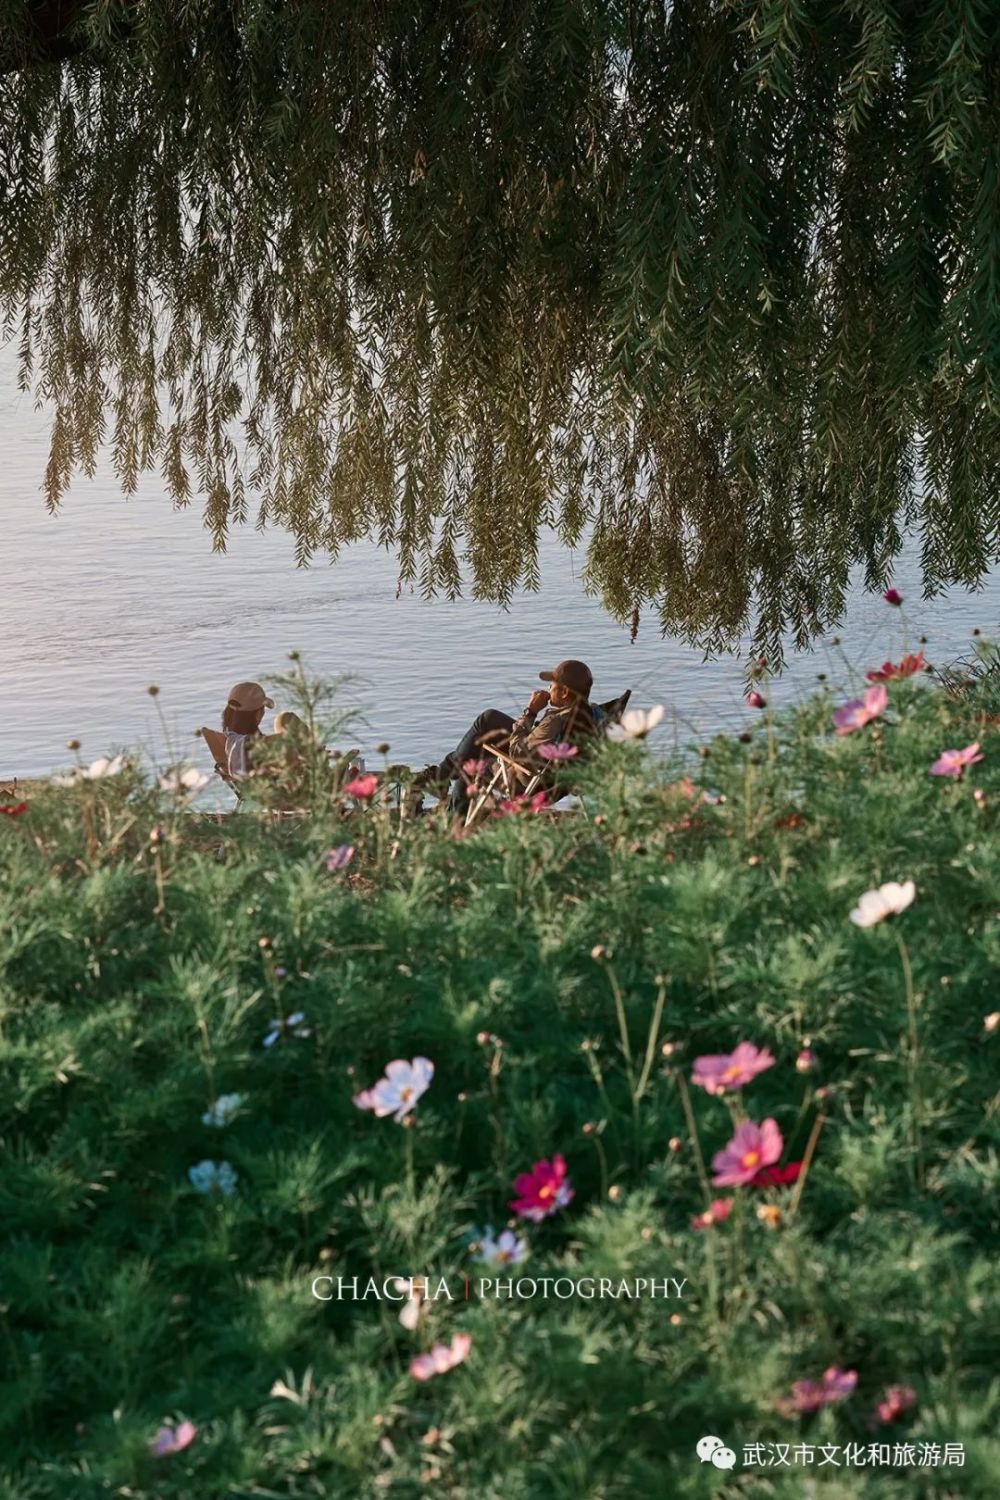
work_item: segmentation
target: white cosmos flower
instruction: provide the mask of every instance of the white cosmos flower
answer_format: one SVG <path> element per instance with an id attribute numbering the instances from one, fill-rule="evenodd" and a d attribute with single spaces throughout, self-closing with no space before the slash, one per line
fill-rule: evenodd
<path id="1" fill-rule="evenodd" d="M 220 1194 L 225 1197 L 231 1195 L 235 1188 L 238 1179 L 235 1170 L 228 1161 L 217 1162 L 207 1159 L 188 1169 L 188 1177 L 193 1187 L 199 1192 L 206 1195 Z"/>
<path id="2" fill-rule="evenodd" d="M 53 784 L 59 786 L 72 786 L 83 780 L 98 780 L 119 774 L 124 769 L 125 761 L 123 756 L 119 755 L 111 759 L 102 757 L 95 760 L 87 767 L 77 767 L 70 771 L 68 775 L 52 777 Z"/>
<path id="3" fill-rule="evenodd" d="M 420 1319 L 424 1303 L 428 1300 L 425 1295 L 427 1286 L 423 1277 L 410 1278 L 391 1278 L 391 1284 L 396 1291 L 406 1293 L 407 1299 L 398 1316 L 399 1323 L 409 1331 L 415 1330 Z"/>
<path id="4" fill-rule="evenodd" d="M 243 1102 L 244 1095 L 237 1093 L 219 1095 L 212 1107 L 201 1116 L 204 1125 L 220 1128 L 227 1126 L 238 1113 Z"/>
<path id="5" fill-rule="evenodd" d="M 665 709 L 663 705 L 657 705 L 647 710 L 635 709 L 626 711 L 619 722 L 610 724 L 606 731 L 607 738 L 615 742 L 623 742 L 628 740 L 645 738 L 664 718 Z"/>
<path id="6" fill-rule="evenodd" d="M 193 767 L 180 771 L 175 771 L 158 778 L 159 787 L 164 791 L 176 793 L 187 793 L 193 795 L 201 791 L 208 783 L 210 777 Z"/>
<path id="7" fill-rule="evenodd" d="M 903 883 L 892 881 L 863 894 L 857 905 L 850 913 L 850 920 L 860 927 L 870 927 L 893 915 L 898 915 L 912 903 L 915 897 L 915 884 L 911 879 Z"/>
<path id="8" fill-rule="evenodd" d="M 492 1227 L 488 1226 L 480 1240 L 477 1258 L 480 1262 L 494 1269 L 499 1269 L 505 1266 L 519 1264 L 526 1257 L 528 1250 L 527 1241 L 508 1229 L 503 1230 L 499 1235 L 494 1237 Z"/>
<path id="9" fill-rule="evenodd" d="M 354 1095 L 353 1102 L 359 1109 L 370 1110 L 379 1118 L 392 1114 L 398 1124 L 412 1111 L 429 1086 L 434 1074 L 434 1063 L 425 1057 L 419 1055 L 411 1061 L 396 1059 L 387 1064 L 384 1076 L 371 1088 Z"/>

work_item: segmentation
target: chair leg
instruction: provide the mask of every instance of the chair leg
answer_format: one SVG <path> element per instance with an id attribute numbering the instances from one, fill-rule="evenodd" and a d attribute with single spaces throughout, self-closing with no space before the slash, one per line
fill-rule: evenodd
<path id="1" fill-rule="evenodd" d="M 498 781 L 502 779 L 503 769 L 502 765 L 497 770 L 484 790 L 477 797 L 470 799 L 464 823 L 465 828 L 471 827 L 477 819 L 489 800 L 495 793 Z"/>

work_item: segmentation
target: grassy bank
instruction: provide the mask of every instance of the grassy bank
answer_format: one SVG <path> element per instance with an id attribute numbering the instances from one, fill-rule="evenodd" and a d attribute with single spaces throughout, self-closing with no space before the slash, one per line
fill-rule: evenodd
<path id="1" fill-rule="evenodd" d="M 947 693 L 916 679 L 888 684 L 888 708 L 867 726 L 836 736 L 824 693 L 775 722 L 762 710 L 747 741 L 720 737 L 683 765 L 656 764 L 638 743 L 610 746 L 585 773 L 587 812 L 569 817 L 511 813 L 465 839 L 434 817 L 398 827 L 377 808 L 348 818 L 198 820 L 130 772 L 48 791 L 0 819 L 0 1221 L 1 1459 L 11 1500 L 273 1496 L 627 1497 L 802 1496 L 807 1481 L 828 1497 L 1000 1494 L 995 1267 L 998 1228 L 996 971 L 1000 952 L 1000 744 L 990 683 Z M 743 1120 L 775 1122 L 787 1184 L 716 1186 L 712 1163 Z M 425 1275 L 457 1295 L 420 1304 L 410 1329 L 391 1300 L 317 1300 L 313 1278 Z M 494 1278 L 682 1282 L 682 1296 L 476 1296 L 479 1278 Z M 395 1058 L 433 1061 L 434 1076 L 403 1124 L 352 1103 Z M 514 1177 L 561 1154 L 574 1196 L 538 1222 L 514 1217 Z M 738 1089 L 709 1093 L 694 1062 L 747 1041 L 774 1058 Z M 848 916 L 866 890 L 911 879 L 917 894 L 900 914 L 861 928 Z M 465 1359 L 425 1380 L 410 1372 L 414 1356 L 459 1335 L 472 1337 Z M 527 1257 L 500 1270 L 477 1264 L 475 1245 L 511 1224 Z M 941 752 L 980 740 L 984 757 L 955 779 L 928 774 Z M 698 1461 L 695 1444 L 715 1433 L 738 1455 L 732 1473 Z M 191 1422 L 176 1439 L 176 1453 L 150 1451 L 157 1429 Z M 844 1465 L 846 1444 L 887 1459 Z M 944 1444 L 964 1444 L 964 1466 L 943 1463 Z"/>

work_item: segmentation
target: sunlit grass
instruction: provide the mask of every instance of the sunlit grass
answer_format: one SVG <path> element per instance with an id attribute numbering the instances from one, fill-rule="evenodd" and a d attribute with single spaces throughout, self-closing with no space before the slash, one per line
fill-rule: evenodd
<path id="1" fill-rule="evenodd" d="M 832 1494 L 994 1496 L 1000 1489 L 996 1428 L 997 1055 L 1000 759 L 994 680 L 975 683 L 890 682 L 884 714 L 838 738 L 825 694 L 776 719 L 758 713 L 749 742 L 719 736 L 682 763 L 658 763 L 636 742 L 607 747 L 592 766 L 565 771 L 586 802 L 574 815 L 513 813 L 461 838 L 443 817 L 398 823 L 378 805 L 351 813 L 327 796 L 312 817 L 203 819 L 129 770 L 31 796 L 26 811 L 0 818 L 0 1006 L 2 1453 L 13 1497 L 449 1494 L 480 1497 L 710 1495 L 726 1478 L 693 1452 L 705 1432 L 730 1442 L 874 1441 L 868 1418 L 889 1386 L 912 1387 L 917 1403 L 873 1436 L 884 1442 L 965 1442 L 966 1467 L 811 1472 Z M 683 1300 L 435 1300 L 407 1330 L 393 1302 L 319 1302 L 309 1292 L 314 1276 L 491 1276 L 473 1259 L 477 1236 L 510 1223 L 515 1176 L 562 1155 L 574 1195 L 538 1222 L 520 1221 L 529 1254 L 510 1276 L 687 1279 Z M 785 1161 L 807 1164 L 787 1187 L 715 1187 L 712 1165 L 742 1119 L 776 1122 Z M 432 1081 L 399 1122 L 352 1103 L 397 1058 L 432 1060 Z M 694 1060 L 747 1041 L 774 1057 L 736 1092 L 713 1097 L 691 1080 Z M 857 1387 L 808 1416 L 783 1411 L 793 1383 L 856 1370 Z M 862 929 L 848 917 L 866 891 L 910 879 L 917 893 L 905 911 Z M 470 1333 L 468 1358 L 424 1382 L 409 1373 L 413 1356 Z M 800 1497 L 807 1469 L 759 1471 L 743 1493 Z M 984 758 L 952 780 L 929 774 L 941 752 L 980 740 Z M 205 1161 L 231 1166 L 233 1189 L 200 1191 L 188 1173 Z M 197 1427 L 179 1451 L 150 1452 L 159 1428 Z M 690 1227 L 717 1197 L 736 1203 L 712 1228 Z M 242 1097 L 220 1125 L 202 1122 L 231 1093 Z M 547 1205 L 543 1170 L 527 1201 Z"/>

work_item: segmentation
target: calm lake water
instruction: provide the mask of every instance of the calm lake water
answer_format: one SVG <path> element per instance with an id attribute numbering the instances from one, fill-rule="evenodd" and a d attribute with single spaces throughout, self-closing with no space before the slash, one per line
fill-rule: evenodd
<path id="1" fill-rule="evenodd" d="M 17 392 L 10 349 L 0 352 L 0 546 L 5 564 L 0 609 L 0 775 L 40 775 L 69 762 L 66 739 L 80 738 L 87 760 L 120 746 L 142 747 L 164 761 L 164 735 L 146 687 L 156 682 L 174 745 L 209 770 L 209 757 L 192 733 L 202 723 L 215 724 L 231 683 L 287 670 L 287 651 L 297 648 L 318 675 L 358 674 L 348 696 L 365 710 L 369 727 L 356 736 L 366 749 L 385 739 L 394 758 L 420 765 L 450 749 L 478 708 L 495 705 L 517 713 L 535 684 L 538 670 L 572 654 L 590 663 L 599 699 L 632 686 L 635 705 L 667 704 L 671 721 L 658 735 L 685 741 L 753 717 L 743 706 L 744 662 L 734 657 L 705 662 L 700 651 L 658 633 L 655 618 L 644 621 L 636 644 L 581 587 L 582 560 L 551 540 L 543 547 L 541 592 L 517 597 L 508 613 L 473 599 L 428 601 L 406 590 L 398 597 L 394 557 L 370 545 L 354 546 L 335 563 L 295 569 L 290 539 L 281 533 L 236 532 L 226 554 L 213 554 L 197 507 L 175 512 L 156 479 L 148 477 L 132 501 L 121 498 L 108 463 L 92 481 L 79 480 L 57 518 L 47 516 L 39 489 L 47 454 L 48 417 Z M 827 645 L 795 658 L 769 693 L 777 704 L 803 694 L 821 670 L 842 687 L 857 686 L 864 669 L 901 650 L 901 614 L 858 588 L 852 591 L 838 649 Z M 926 633 L 930 658 L 941 663 L 967 651 L 972 627 L 994 632 L 1000 617 L 1000 575 L 977 595 L 958 590 L 932 603 L 921 603 L 915 544 L 898 566 L 894 582 L 906 598 L 911 634 Z"/>

